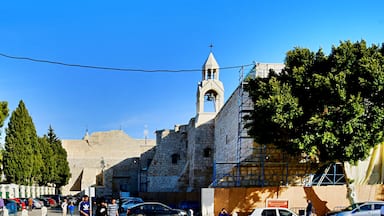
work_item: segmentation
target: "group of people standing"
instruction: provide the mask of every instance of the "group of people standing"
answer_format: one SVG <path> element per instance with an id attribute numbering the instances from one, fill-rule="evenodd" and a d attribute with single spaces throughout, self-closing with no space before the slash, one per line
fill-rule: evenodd
<path id="1" fill-rule="evenodd" d="M 63 216 L 66 216 L 69 209 L 69 211 L 70 215 L 73 216 L 74 214 L 75 207 L 73 203 L 73 202 L 70 201 L 69 203 L 67 199 L 64 199 L 61 205 L 61 207 L 63 211 Z"/>
<path id="2" fill-rule="evenodd" d="M 92 214 L 91 207 L 91 205 L 89 201 L 89 197 L 86 195 L 84 195 L 78 205 L 78 208 L 80 216 L 93 216 L 91 215 L 98 216 L 119 216 L 119 211 L 118 213 L 119 207 L 117 203 L 116 204 L 116 199 L 112 199 L 110 204 L 106 204 L 108 203 L 104 200 L 103 199 L 100 203 L 96 203 L 96 209 L 94 213 L 95 214 Z M 63 216 L 67 216 L 67 215 L 68 209 L 70 214 L 72 216 L 74 215 L 74 213 L 75 207 L 73 203 L 69 202 L 65 199 L 64 200 L 61 206 L 63 214 Z"/>

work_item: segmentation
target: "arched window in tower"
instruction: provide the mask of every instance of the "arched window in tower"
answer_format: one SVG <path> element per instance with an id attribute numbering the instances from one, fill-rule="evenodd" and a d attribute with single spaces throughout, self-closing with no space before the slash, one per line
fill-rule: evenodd
<path id="1" fill-rule="evenodd" d="M 212 79 L 212 73 L 211 69 L 208 69 L 207 74 L 207 79 Z"/>
<path id="2" fill-rule="evenodd" d="M 215 109 L 215 105 L 217 94 L 215 91 L 211 90 L 207 92 L 206 91 L 205 97 L 204 108 L 204 112 L 213 112 L 217 111 Z"/>

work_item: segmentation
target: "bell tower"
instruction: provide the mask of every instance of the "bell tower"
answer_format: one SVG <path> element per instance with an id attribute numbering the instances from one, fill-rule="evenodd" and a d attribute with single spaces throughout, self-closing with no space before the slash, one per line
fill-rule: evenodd
<path id="1" fill-rule="evenodd" d="M 219 79 L 219 66 L 212 52 L 211 51 L 209 55 L 202 68 L 202 80 L 198 84 L 197 92 L 196 113 L 196 126 L 207 122 L 213 119 L 223 106 L 224 102 L 224 87 L 222 83 Z"/>

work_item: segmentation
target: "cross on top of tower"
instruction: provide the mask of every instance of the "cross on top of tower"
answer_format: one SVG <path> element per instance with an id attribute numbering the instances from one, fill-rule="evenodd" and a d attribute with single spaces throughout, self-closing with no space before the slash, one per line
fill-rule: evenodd
<path id="1" fill-rule="evenodd" d="M 210 47 L 210 52 L 212 52 L 213 47 L 214 47 L 212 43 L 208 46 Z"/>

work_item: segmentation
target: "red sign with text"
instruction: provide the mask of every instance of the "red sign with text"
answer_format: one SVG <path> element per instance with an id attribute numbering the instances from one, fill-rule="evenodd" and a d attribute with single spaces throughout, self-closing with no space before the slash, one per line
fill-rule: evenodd
<path id="1" fill-rule="evenodd" d="M 288 208 L 288 200 L 278 199 L 268 199 L 266 204 L 268 204 L 265 206 L 269 207 L 273 207 Z"/>

